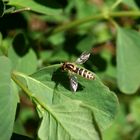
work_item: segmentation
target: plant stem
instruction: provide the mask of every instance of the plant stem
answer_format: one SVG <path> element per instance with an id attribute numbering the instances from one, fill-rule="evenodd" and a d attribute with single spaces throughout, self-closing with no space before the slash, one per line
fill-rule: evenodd
<path id="1" fill-rule="evenodd" d="M 112 12 L 109 14 L 111 18 L 112 16 L 113 18 L 116 17 L 127 17 L 125 16 L 129 17 L 133 16 L 132 17 L 140 16 L 140 11 L 122 11 L 118 12 Z"/>
<path id="2" fill-rule="evenodd" d="M 54 34 L 59 32 L 64 31 L 70 28 L 72 28 L 85 23 L 90 22 L 96 19 L 96 20 L 99 19 L 97 20 L 102 19 L 103 19 L 104 15 L 102 14 L 99 14 L 91 16 L 85 18 L 76 20 L 66 24 L 60 26 L 55 29 L 54 29 L 52 33 Z"/>
<path id="3" fill-rule="evenodd" d="M 106 20 L 110 18 L 121 17 L 127 17 L 125 16 L 129 17 L 127 16 L 131 17 L 131 16 L 133 17 L 140 16 L 140 11 L 121 11 L 119 12 L 103 12 L 99 14 L 94 15 L 86 17 L 85 18 L 76 20 L 66 24 L 60 26 L 53 30 L 52 33 L 53 34 L 64 31 L 69 29 L 80 25 L 86 23 L 96 20 L 99 20 L 106 19 Z"/>
<path id="4" fill-rule="evenodd" d="M 28 11 L 32 9 L 28 7 L 25 8 L 19 9 L 18 9 L 11 12 L 13 15 L 13 13 L 17 13 L 25 11 Z"/>
<path id="5" fill-rule="evenodd" d="M 116 1 L 111 7 L 111 9 L 115 9 L 122 1 L 123 0 L 116 0 Z"/>

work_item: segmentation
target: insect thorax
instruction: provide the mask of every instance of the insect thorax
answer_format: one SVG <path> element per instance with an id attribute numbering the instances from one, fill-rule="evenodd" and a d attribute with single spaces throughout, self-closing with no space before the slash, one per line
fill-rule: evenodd
<path id="1" fill-rule="evenodd" d="M 76 68 L 76 65 L 72 63 L 68 62 L 64 62 L 62 66 L 63 71 L 64 70 L 68 70 L 74 72 Z"/>

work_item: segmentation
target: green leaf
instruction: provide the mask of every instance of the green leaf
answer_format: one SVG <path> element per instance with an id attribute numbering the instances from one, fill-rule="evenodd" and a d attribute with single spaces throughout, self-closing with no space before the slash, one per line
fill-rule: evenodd
<path id="1" fill-rule="evenodd" d="M 91 2 L 87 2 L 86 0 L 78 1 L 80 0 L 76 0 L 73 2 L 71 3 L 75 5 L 72 6 L 75 6 L 77 10 L 77 18 L 81 18 L 91 15 L 96 12 L 97 12 L 98 9 L 97 6 L 96 6 Z"/>
<path id="2" fill-rule="evenodd" d="M 97 133 L 96 126 L 94 121 L 94 117 L 91 110 L 83 106 L 81 102 L 80 101 L 74 102 L 76 101 L 67 101 L 62 104 L 61 104 L 49 106 L 47 107 L 53 111 L 49 112 L 45 112 L 43 115 L 43 118 L 38 134 L 41 140 L 46 140 L 44 139 L 53 140 L 59 140 L 57 139 L 66 140 L 76 139 L 85 140 L 85 139 L 92 140 L 94 137 L 94 139 L 99 140 L 100 138 L 99 134 Z"/>
<path id="3" fill-rule="evenodd" d="M 140 112 L 140 108 L 139 110 L 140 102 L 140 98 L 134 98 L 131 103 L 130 106 L 131 114 L 133 119 L 139 124 L 140 124 L 140 118 L 139 120 Z"/>
<path id="4" fill-rule="evenodd" d="M 140 58 L 140 53 L 139 55 L 140 49 L 140 35 L 138 32 L 128 29 L 126 29 L 118 28 L 117 45 L 117 75 L 118 85 L 121 91 L 128 94 L 136 92 L 140 85 L 140 73 L 139 75 L 140 69 L 140 64 L 139 66 Z"/>
<path id="5" fill-rule="evenodd" d="M 1 38 L 2 40 L 0 46 L 1 44 L 1 49 L 0 47 L 2 54 L 3 52 L 3 55 L 7 56 L 8 51 L 9 47 L 10 45 L 11 47 L 11 39 L 9 38 L 4 38 L 6 39 Z M 2 36 L 1 35 L 1 37 L 2 37 Z"/>
<path id="6" fill-rule="evenodd" d="M 112 125 L 110 126 L 112 127 L 107 128 L 103 133 L 103 140 L 120 140 L 124 139 L 124 133 L 126 133 L 126 127 L 128 127 L 127 124 L 128 123 L 126 119 L 126 117 L 127 117 L 125 113 L 126 113 L 125 107 L 122 103 L 119 107 L 117 115 L 115 118 L 115 119 Z"/>
<path id="7" fill-rule="evenodd" d="M 84 52 L 85 50 L 89 50 L 90 51 L 92 47 L 95 42 L 95 37 L 92 35 L 90 35 L 84 38 L 78 43 L 76 47 L 79 51 Z"/>
<path id="8" fill-rule="evenodd" d="M 77 9 L 76 10 L 76 18 L 78 19 L 82 19 L 82 18 L 84 19 L 86 17 L 97 13 L 98 9 L 98 8 L 95 4 L 94 5 L 92 1 L 83 0 L 79 1 L 80 0 L 76 0 L 70 4 L 73 4 L 73 8 Z M 84 24 L 79 24 L 78 29 L 78 33 L 81 34 L 87 34 L 87 31 L 89 34 L 89 29 L 91 33 L 92 29 L 91 27 L 95 25 L 96 21 L 94 19 L 92 22 L 88 22 Z"/>
<path id="9" fill-rule="evenodd" d="M 9 140 L 12 134 L 13 130 L 13 126 L 15 118 L 16 109 L 18 100 L 17 91 L 17 89 L 15 85 L 11 80 L 11 63 L 9 59 L 7 57 L 1 56 L 0 59 L 0 92 L 0 105 L 1 109 L 0 114 L 0 138 L 3 140 Z"/>
<path id="10" fill-rule="evenodd" d="M 110 125 L 114 118 L 116 114 L 118 101 L 116 97 L 106 86 L 101 83 L 100 79 L 96 75 L 96 80 L 87 80 L 81 77 L 78 78 L 79 82 L 79 89 L 75 94 L 69 90 L 69 79 L 65 72 L 63 72 L 59 69 L 61 65 L 58 65 L 54 65 L 43 69 L 39 71 L 30 77 L 20 73 L 15 73 L 15 78 L 18 84 L 26 91 L 28 95 L 32 97 L 38 105 L 37 106 L 41 113 L 42 111 L 43 120 L 40 127 L 39 132 L 39 136 L 42 140 L 47 138 L 53 140 L 62 139 L 60 140 L 67 139 L 78 139 L 82 140 L 89 139 L 87 140 L 97 139 L 101 139 L 100 132 L 99 128 L 104 129 Z M 40 109 L 40 104 L 41 106 L 42 109 Z"/>
<path id="11" fill-rule="evenodd" d="M 10 0 L 9 4 L 17 6 L 20 6 L 24 8 L 29 8 L 34 11 L 40 13 L 48 15 L 57 15 L 61 13 L 62 11 L 60 8 L 60 4 L 55 0 L 44 0 L 46 1 L 42 0 L 44 1 L 35 0 L 37 1 L 33 0 Z"/>
<path id="12" fill-rule="evenodd" d="M 13 69 L 27 74 L 30 74 L 36 71 L 37 67 L 37 59 L 36 55 L 33 50 L 30 49 L 29 51 L 25 56 L 21 57 L 17 55 L 14 51 L 12 47 L 10 47 L 9 50 L 8 55 L 11 60 L 13 65 Z"/>
<path id="13" fill-rule="evenodd" d="M 53 62 L 51 63 L 56 62 L 63 62 L 69 59 L 69 57 L 68 53 L 65 53 L 67 52 L 62 50 L 56 51 L 58 50 L 54 51 L 55 50 L 51 51 L 47 50 L 48 51 L 44 51 L 40 53 L 40 55 L 43 61 L 50 62 L 48 63 Z"/>
<path id="14" fill-rule="evenodd" d="M 49 41 L 55 46 L 59 45 L 60 44 L 64 43 L 65 40 L 64 35 L 63 33 L 59 33 L 55 34 L 49 37 L 48 40 Z"/>

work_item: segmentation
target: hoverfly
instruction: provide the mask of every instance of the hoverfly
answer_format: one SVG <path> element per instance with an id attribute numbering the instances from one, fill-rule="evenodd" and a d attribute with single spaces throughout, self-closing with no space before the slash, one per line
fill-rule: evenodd
<path id="1" fill-rule="evenodd" d="M 81 76 L 85 78 L 90 80 L 94 80 L 95 78 L 95 74 L 86 69 L 78 67 L 76 64 L 82 64 L 86 62 L 89 58 L 90 57 L 90 53 L 88 52 L 83 52 L 79 58 L 75 61 L 75 63 L 68 62 L 64 62 L 62 66 L 62 68 L 64 71 L 68 71 L 70 80 L 70 86 L 72 91 L 76 92 L 77 88 L 78 88 L 78 84 L 77 77 L 74 75 L 72 74 L 76 74 Z"/>

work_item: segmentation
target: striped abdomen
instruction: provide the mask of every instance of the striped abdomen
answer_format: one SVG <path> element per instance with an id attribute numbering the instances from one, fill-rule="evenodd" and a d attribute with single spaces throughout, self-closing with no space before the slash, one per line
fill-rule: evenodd
<path id="1" fill-rule="evenodd" d="M 94 79 L 95 77 L 95 75 L 91 72 L 85 69 L 77 67 L 77 66 L 72 63 L 66 62 L 65 62 L 62 67 L 64 69 L 62 70 L 67 70 L 75 73 L 87 79 Z"/>
<path id="2" fill-rule="evenodd" d="M 79 76 L 80 75 L 85 78 L 90 79 L 94 79 L 96 77 L 93 75 L 94 74 L 89 71 L 85 69 L 76 67 L 76 69 L 75 74 L 76 72 Z"/>

